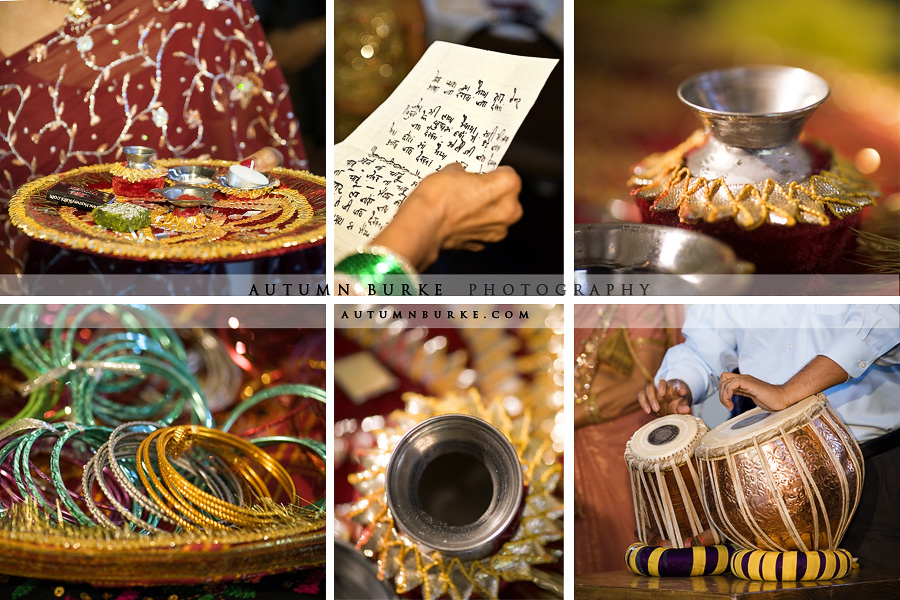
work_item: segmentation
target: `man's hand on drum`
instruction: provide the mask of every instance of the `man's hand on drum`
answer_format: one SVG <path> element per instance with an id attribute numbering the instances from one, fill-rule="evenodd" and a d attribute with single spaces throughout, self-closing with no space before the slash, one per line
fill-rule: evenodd
<path id="1" fill-rule="evenodd" d="M 735 407 L 731 397 L 735 394 L 746 396 L 753 400 L 756 405 L 770 412 L 782 410 L 793 404 L 785 390 L 785 386 L 770 384 L 750 375 L 743 375 L 727 372 L 723 372 L 720 377 L 719 395 L 721 403 L 730 410 Z"/>
<path id="2" fill-rule="evenodd" d="M 638 400 L 645 413 L 660 416 L 671 414 L 687 414 L 691 413 L 692 394 L 688 386 L 684 381 L 677 379 L 659 380 L 656 385 L 648 384 L 643 391 L 639 393 Z"/>

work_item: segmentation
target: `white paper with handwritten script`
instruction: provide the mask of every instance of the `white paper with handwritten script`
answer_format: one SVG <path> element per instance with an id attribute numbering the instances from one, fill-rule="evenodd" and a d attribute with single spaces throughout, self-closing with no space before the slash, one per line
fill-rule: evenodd
<path id="1" fill-rule="evenodd" d="M 399 207 L 421 179 L 447 165 L 459 161 L 468 172 L 480 173 L 495 170 L 516 132 L 534 103 L 557 61 L 550 59 L 515 56 L 435 41 L 388 99 L 349 136 L 335 147 L 334 206 L 335 262 L 363 247 L 390 222 Z"/>

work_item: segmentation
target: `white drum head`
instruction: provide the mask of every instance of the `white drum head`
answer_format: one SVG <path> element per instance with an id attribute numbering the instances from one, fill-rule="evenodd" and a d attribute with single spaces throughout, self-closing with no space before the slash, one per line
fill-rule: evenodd
<path id="1" fill-rule="evenodd" d="M 703 437 L 697 450 L 700 455 L 716 455 L 715 449 L 746 445 L 747 440 L 755 440 L 760 443 L 764 443 L 778 435 L 780 429 L 788 431 L 815 417 L 825 405 L 826 400 L 824 395 L 818 394 L 806 398 L 783 410 L 772 413 L 761 408 L 756 408 L 727 421 L 715 428 Z"/>
<path id="2" fill-rule="evenodd" d="M 649 468 L 653 464 L 667 461 L 673 458 L 690 456 L 699 440 L 708 430 L 703 421 L 690 415 L 669 415 L 657 419 L 643 426 L 636 432 L 626 446 L 625 458 L 628 464 L 645 462 Z"/>

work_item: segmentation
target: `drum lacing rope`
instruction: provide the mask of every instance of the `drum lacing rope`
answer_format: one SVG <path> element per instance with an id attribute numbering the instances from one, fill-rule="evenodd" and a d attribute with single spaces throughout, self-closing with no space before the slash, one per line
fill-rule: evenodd
<path id="1" fill-rule="evenodd" d="M 788 443 L 784 429 L 780 427 L 780 432 L 785 445 L 794 463 L 800 472 L 800 478 L 809 500 L 813 521 L 815 540 L 818 540 L 819 535 L 818 512 L 816 508 L 814 500 L 818 500 L 825 518 L 826 534 L 830 538 L 830 523 L 828 522 L 823 500 L 814 480 L 805 463 L 801 460 L 793 443 Z"/>
<path id="2" fill-rule="evenodd" d="M 704 463 L 701 463 L 701 472 L 708 468 L 714 493 L 714 497 L 718 510 L 718 514 L 724 522 L 719 526 L 727 538 L 738 543 L 743 546 L 749 548 L 754 546 L 748 539 L 743 536 L 731 522 L 727 512 L 725 511 L 722 499 L 721 488 L 719 484 L 717 470 L 714 464 L 715 460 L 706 460 L 704 468 Z M 713 515 L 712 510 L 707 513 Z M 727 457 L 723 460 L 727 460 Z"/>
<path id="3" fill-rule="evenodd" d="M 759 527 L 755 520 L 750 518 L 751 512 L 745 495 L 743 491 L 743 487 L 737 471 L 736 461 L 732 455 L 730 447 L 726 446 L 726 460 L 735 490 L 735 496 L 741 509 L 743 520 L 758 537 L 761 540 L 768 538 L 774 547 L 778 548 L 781 551 L 786 551 L 786 548 L 777 545 L 774 540 Z M 759 544 L 751 544 L 747 547 L 757 547 Z"/>
<path id="4" fill-rule="evenodd" d="M 834 451 L 824 438 L 821 432 L 815 427 L 811 425 L 810 429 L 826 452 L 836 473 L 840 482 L 842 497 L 842 515 L 848 516 L 850 513 L 849 484 L 844 473 L 838 467 L 840 463 Z M 825 517 L 826 521 L 829 525 L 828 530 L 828 548 L 829 550 L 834 548 L 833 540 L 830 528 L 830 521 L 826 512 Z M 820 416 L 829 425 L 833 432 L 836 427 L 826 412 Z M 842 518 L 839 522 L 839 532 L 841 528 L 840 522 Z"/>
<path id="5" fill-rule="evenodd" d="M 647 499 L 656 524 L 656 531 L 663 535 L 665 528 L 657 511 L 656 508 L 658 498 L 654 497 L 653 492 L 646 476 L 647 472 L 639 468 L 636 472 L 632 467 L 633 462 L 629 461 L 629 466 L 632 470 L 633 476 L 638 482 L 638 490 L 637 495 L 640 495 L 640 484 L 643 484 Z M 640 532 L 641 541 L 646 544 L 649 542 L 643 528 Z M 641 504 L 643 507 L 645 497 L 641 494 Z M 635 489 L 633 482 L 633 490 Z"/>
<path id="6" fill-rule="evenodd" d="M 693 536 L 696 537 L 702 533 L 702 524 L 694 506 L 685 484 L 678 465 L 673 465 L 673 473 L 678 487 L 684 501 L 684 504 Z M 699 494 L 700 490 L 696 476 L 694 476 L 694 485 Z M 690 465 L 691 459 L 689 457 L 685 465 Z"/>
<path id="7" fill-rule="evenodd" d="M 852 435 L 848 436 L 847 431 L 844 427 L 838 426 L 842 422 L 826 399 L 826 413 L 828 418 L 824 419 L 839 436 L 845 438 L 843 439 L 847 452 L 848 456 L 857 474 L 857 481 L 855 498 L 852 504 L 852 508 L 848 507 L 844 514 L 836 539 L 841 541 L 849 525 L 851 514 L 857 507 L 861 497 L 864 478 L 864 465 L 858 443 Z M 842 481 L 846 481 L 846 473 L 842 472 Z"/>
<path id="8" fill-rule="evenodd" d="M 709 512 L 706 507 L 705 490 L 706 489 L 700 482 L 700 477 L 694 467 L 692 459 L 686 463 L 693 479 L 701 501 L 701 505 L 705 514 L 709 520 L 710 528 L 713 538 L 713 543 L 717 545 L 722 543 L 724 540 L 712 523 L 712 520 L 708 518 Z"/>
<path id="9" fill-rule="evenodd" d="M 677 526 L 677 518 L 665 480 L 659 465 L 655 465 L 655 472 L 662 512 L 666 520 L 668 535 L 673 547 L 681 547 L 682 541 L 680 541 L 680 531 Z M 671 461 L 668 467 L 672 467 Z"/>
<path id="10" fill-rule="evenodd" d="M 637 472 L 632 469 L 630 472 L 630 477 L 635 515 L 636 522 L 638 527 L 638 536 L 642 542 L 646 543 L 645 527 L 650 525 L 649 521 L 644 512 L 639 511 L 639 499 L 640 501 L 640 506 L 644 507 L 643 495 L 641 495 L 639 478 L 642 472 L 638 471 Z"/>
<path id="11" fill-rule="evenodd" d="M 769 486 L 776 496 L 776 506 L 783 523 L 789 529 L 795 543 L 804 551 L 808 551 L 808 549 L 788 512 L 785 504 L 783 495 L 773 476 L 767 459 L 760 446 L 758 441 L 754 438 L 754 447 L 766 477 Z M 782 441 L 787 445 L 787 441 L 782 437 Z"/>

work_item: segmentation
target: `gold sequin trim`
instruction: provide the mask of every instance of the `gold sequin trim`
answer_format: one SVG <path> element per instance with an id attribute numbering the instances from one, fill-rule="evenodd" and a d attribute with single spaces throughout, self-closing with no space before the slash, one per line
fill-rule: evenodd
<path id="1" fill-rule="evenodd" d="M 745 230 L 753 230 L 765 223 L 793 227 L 796 223 L 829 226 L 830 220 L 826 210 L 839 219 L 858 213 L 865 207 L 873 204 L 879 193 L 874 183 L 868 180 L 846 161 L 835 155 L 831 169 L 819 173 L 804 181 L 782 186 L 769 179 L 747 185 L 727 185 L 722 177 L 710 181 L 703 177 L 693 176 L 685 165 L 685 156 L 705 142 L 707 135 L 699 130 L 678 146 L 667 152 L 650 155 L 634 168 L 633 175 L 628 182 L 634 189 L 632 193 L 638 198 L 654 201 L 651 210 L 657 212 L 677 211 L 679 220 L 684 223 L 733 221 Z"/>
<path id="2" fill-rule="evenodd" d="M 113 175 L 121 178 L 132 183 L 166 176 L 165 172 L 157 167 L 149 169 L 137 169 L 128 167 L 126 164 L 116 163 L 109 168 L 109 172 Z"/>
<path id="3" fill-rule="evenodd" d="M 379 577 L 392 580 L 398 594 L 404 594 L 421 587 L 421 597 L 430 600 L 441 597 L 468 598 L 474 595 L 490 599 L 497 599 L 500 581 L 532 581 L 541 573 L 533 568 L 538 565 L 552 563 L 561 558 L 561 553 L 549 547 L 549 543 L 562 539 L 563 533 L 559 519 L 563 514 L 563 504 L 554 493 L 562 474 L 562 467 L 552 450 L 550 439 L 542 440 L 533 429 L 531 414 L 527 412 L 520 418 L 511 418 L 499 401 L 483 402 L 477 392 L 470 390 L 468 394 L 448 396 L 440 399 L 413 394 L 404 394 L 407 409 L 391 414 L 392 426 L 374 430 L 376 445 L 360 457 L 364 470 L 349 476 L 350 482 L 363 497 L 351 507 L 348 515 L 367 527 L 368 534 L 358 544 L 366 555 L 378 559 Z M 477 560 L 463 562 L 457 557 L 443 557 L 440 552 L 420 547 L 396 530 L 385 500 L 384 472 L 393 448 L 405 430 L 431 416 L 455 413 L 470 414 L 486 421 L 502 432 L 517 449 L 527 489 L 522 516 L 513 536 L 494 555 Z"/>

